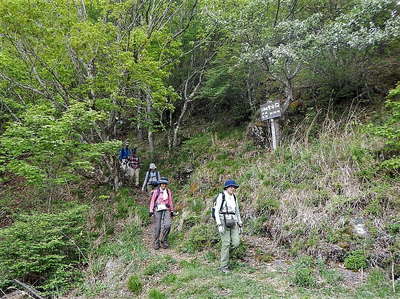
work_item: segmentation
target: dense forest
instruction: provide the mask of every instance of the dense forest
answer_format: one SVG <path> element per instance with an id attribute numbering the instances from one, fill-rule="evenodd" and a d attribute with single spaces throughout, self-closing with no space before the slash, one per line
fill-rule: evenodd
<path id="1" fill-rule="evenodd" d="M 1 0 L 0 9 L 0 297 L 20 290 L 30 297 L 77 297 L 130 298 L 136 296 L 155 298 L 276 297 L 345 297 L 397 297 L 400 290 L 400 1 L 394 0 Z M 171 249 L 165 254 L 155 253 L 146 247 L 151 225 L 148 215 L 148 195 L 125 180 L 117 152 L 126 143 L 136 149 L 141 160 L 141 180 L 152 161 L 170 181 L 179 214 L 175 217 L 171 235 Z M 219 248 L 218 235 L 209 213 L 210 205 L 226 179 L 237 179 L 244 223 L 243 240 L 236 254 L 236 265 L 230 278 L 216 272 Z M 260 106 L 268 101 L 280 101 L 282 116 L 275 120 L 279 148 L 272 151 L 270 121 L 260 121 Z"/>

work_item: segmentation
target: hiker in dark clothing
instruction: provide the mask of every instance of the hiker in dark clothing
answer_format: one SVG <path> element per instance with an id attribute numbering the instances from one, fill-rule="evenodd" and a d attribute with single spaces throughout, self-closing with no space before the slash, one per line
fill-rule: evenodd
<path id="1" fill-rule="evenodd" d="M 136 149 L 133 149 L 132 153 L 128 158 L 128 171 L 129 171 L 128 175 L 130 179 L 134 179 L 135 181 L 135 186 L 138 187 L 139 187 L 139 180 L 140 166 L 140 162 L 139 158 L 136 154 Z"/>
<path id="2" fill-rule="evenodd" d="M 157 172 L 156 166 L 154 163 L 150 163 L 149 168 L 149 169 L 146 173 L 144 181 L 142 187 L 142 191 L 148 191 L 148 187 L 150 187 L 150 190 L 152 190 L 156 187 L 158 186 L 158 182 L 160 179 L 160 174 L 158 170 Z"/>
<path id="3" fill-rule="evenodd" d="M 172 192 L 167 186 L 169 182 L 167 178 L 163 177 L 158 182 L 160 186 L 152 192 L 149 209 L 149 217 L 153 216 L 154 222 L 154 249 L 159 249 L 161 244 L 164 249 L 169 247 L 167 240 L 171 225 L 171 219 L 174 213 L 173 200 Z"/>
<path id="4" fill-rule="evenodd" d="M 230 250 L 238 247 L 240 243 L 240 233 L 242 229 L 242 222 L 239 209 L 238 202 L 234 193 L 239 186 L 234 180 L 227 180 L 224 184 L 224 191 L 217 196 L 215 207 L 215 218 L 221 239 L 221 247 L 220 270 L 225 273 L 229 273 L 229 260 Z"/>

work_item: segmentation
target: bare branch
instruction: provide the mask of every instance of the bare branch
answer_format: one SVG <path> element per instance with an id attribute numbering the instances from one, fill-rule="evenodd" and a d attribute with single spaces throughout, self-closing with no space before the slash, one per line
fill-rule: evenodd
<path id="1" fill-rule="evenodd" d="M 40 295 L 39 291 L 35 290 L 33 287 L 26 284 L 16 279 L 15 279 L 12 281 L 23 287 L 30 295 L 31 296 L 37 299 L 43 299 L 45 298 Z"/>
<path id="2" fill-rule="evenodd" d="M 43 92 L 29 85 L 21 83 L 16 80 L 9 77 L 0 71 L 0 78 L 3 78 L 1 79 L 6 80 L 19 87 L 23 89 L 25 89 L 33 92 L 47 98 L 47 95 Z"/>

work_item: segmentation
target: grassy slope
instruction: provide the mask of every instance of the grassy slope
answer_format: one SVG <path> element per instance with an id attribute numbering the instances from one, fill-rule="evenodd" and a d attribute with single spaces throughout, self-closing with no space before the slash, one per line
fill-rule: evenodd
<path id="1" fill-rule="evenodd" d="M 138 194 L 119 196 L 114 204 L 114 210 L 121 214 L 120 233 L 101 239 L 92 257 L 83 294 L 110 297 L 131 297 L 136 290 L 140 297 L 211 298 L 223 296 L 239 298 L 258 297 L 297 298 L 344 297 L 358 298 L 397 297 L 400 286 L 397 282 L 397 294 L 393 293 L 388 270 L 391 253 L 390 244 L 399 234 L 395 229 L 400 209 L 399 193 L 400 187 L 398 179 L 379 169 L 378 161 L 381 142 L 367 137 L 353 120 L 340 124 L 326 120 L 323 126 L 298 128 L 297 133 L 275 153 L 255 148 L 244 137 L 244 128 L 214 133 L 205 131 L 186 141 L 178 154 L 158 165 L 165 175 L 170 176 L 180 214 L 175 220 L 174 231 L 171 236 L 172 250 L 154 252 L 150 247 L 150 230 L 144 210 L 126 202 L 143 202 Z M 209 208 L 212 197 L 219 191 L 226 178 L 234 178 L 240 183 L 239 196 L 245 221 L 245 240 L 234 261 L 233 274 L 226 276 L 217 271 L 218 247 L 215 229 L 209 218 Z M 343 270 L 343 262 L 356 250 L 362 251 L 346 265 L 356 267 L 358 262 L 367 261 L 369 266 L 363 271 L 352 272 Z M 185 184 L 178 182 L 176 174 L 185 168 L 193 166 L 195 170 Z M 356 234 L 353 227 L 360 222 L 368 233 L 363 237 Z M 128 287 L 129 277 L 135 277 L 140 283 Z M 378 264 L 384 269 L 372 268 Z"/>

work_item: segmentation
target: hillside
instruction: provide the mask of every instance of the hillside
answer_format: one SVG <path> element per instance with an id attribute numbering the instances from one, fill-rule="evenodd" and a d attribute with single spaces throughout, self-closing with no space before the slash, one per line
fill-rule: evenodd
<path id="1" fill-rule="evenodd" d="M 197 125 L 187 132 L 189 136 L 177 152 L 167 154 L 160 143 L 157 158 L 158 169 L 170 179 L 179 215 L 174 218 L 169 249 L 156 251 L 151 246 L 152 227 L 147 212 L 148 196 L 137 189 L 124 186 L 117 192 L 85 183 L 67 197 L 86 204 L 89 218 L 85 235 L 90 244 L 80 245 L 87 264 L 81 270 L 81 285 L 64 298 L 88 297 L 129 298 L 135 294 L 141 297 L 207 298 L 223 296 L 234 297 L 346 297 L 356 298 L 375 297 L 396 297 L 399 289 L 398 247 L 399 243 L 400 182 L 397 175 L 380 168 L 384 144 L 383 140 L 368 133 L 365 125 L 359 120 L 367 114 L 351 111 L 338 122 L 325 115 L 320 123 L 304 120 L 275 152 L 254 146 L 252 138 L 246 137 L 247 129 L 243 126 L 237 128 L 213 130 Z M 227 178 L 234 178 L 240 185 L 238 192 L 244 224 L 241 247 L 236 251 L 232 274 L 226 275 L 218 271 L 219 238 L 210 214 L 211 202 Z M 7 184 L 2 193 L 3 201 L 27 209 L 22 204 L 30 194 L 28 190 L 23 191 L 21 183 Z M 7 201 L 18 189 L 21 195 L 11 201 Z M 149 159 L 142 149 L 144 162 Z M 61 210 L 70 209 L 60 205 Z"/>
<path id="2" fill-rule="evenodd" d="M 207 298 L 223 296 L 240 297 L 348 297 L 396 297 L 392 288 L 398 288 L 398 269 L 397 261 L 393 271 L 394 280 L 392 285 L 392 260 L 396 255 L 400 184 L 398 179 L 378 170 L 378 152 L 384 147 L 381 139 L 366 135 L 358 118 L 361 114 L 348 114 L 352 116 L 339 123 L 327 118 L 315 130 L 306 123 L 275 152 L 254 147 L 251 141 L 245 137 L 246 131 L 243 127 L 217 132 L 202 132 L 185 141 L 181 151 L 160 162 L 160 169 L 170 177 L 180 215 L 175 217 L 171 239 L 172 249 L 156 251 L 151 248 L 151 231 L 146 214 L 142 224 L 133 213 L 127 219 L 124 232 L 104 242 L 102 251 L 90 267 L 101 267 L 88 283 L 91 291 L 103 297 L 129 297 L 137 282 L 141 283 L 140 297 L 162 296 L 178 298 L 196 297 Z M 227 178 L 234 178 L 241 184 L 238 193 L 245 225 L 241 246 L 237 252 L 232 275 L 226 276 L 218 271 L 219 245 L 216 229 L 210 218 L 211 201 Z M 181 173 L 190 163 L 193 173 L 183 182 Z M 135 201 L 146 202 L 143 196 L 133 192 L 132 197 Z M 135 238 L 130 231 L 138 224 L 141 228 Z"/>
<path id="3" fill-rule="evenodd" d="M 0 5 L 0 297 L 55 298 L 220 298 L 289 298 L 346 297 L 353 298 L 400 297 L 400 4 L 399 0 L 174 0 L 80 0 L 1 0 Z M 161 189 L 168 185 L 174 196 L 175 215 L 167 212 L 173 206 L 171 192 L 156 193 L 160 213 L 149 212 L 149 194 L 140 189 L 146 172 L 154 163 L 162 175 L 158 179 Z M 157 250 L 152 247 L 152 220 L 161 218 L 167 232 L 171 216 L 170 248 Z M 231 231 L 215 224 L 210 214 L 214 199 L 226 203 L 226 217 L 237 219 Z M 230 237 L 234 246 L 240 236 L 241 241 L 231 257 L 231 270 L 226 264 Z M 226 183 L 226 193 L 215 199 Z"/>

